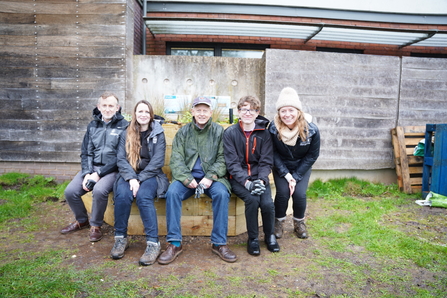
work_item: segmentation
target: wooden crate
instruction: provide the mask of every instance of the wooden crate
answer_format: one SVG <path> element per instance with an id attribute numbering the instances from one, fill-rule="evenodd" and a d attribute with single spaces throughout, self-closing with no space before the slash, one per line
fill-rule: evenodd
<path id="1" fill-rule="evenodd" d="M 422 190 L 422 184 L 423 164 L 424 158 L 420 156 L 413 156 L 414 149 L 421 140 L 425 138 L 425 126 L 405 126 L 403 127 L 396 127 L 391 130 L 394 158 L 398 180 L 399 189 L 406 193 L 420 193 Z"/>

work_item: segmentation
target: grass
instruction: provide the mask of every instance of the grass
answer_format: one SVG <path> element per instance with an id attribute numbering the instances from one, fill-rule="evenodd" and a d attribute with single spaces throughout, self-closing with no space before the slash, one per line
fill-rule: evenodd
<path id="1" fill-rule="evenodd" d="M 445 243 L 446 235 L 440 227 L 446 227 L 447 217 L 445 212 L 419 214 L 428 207 L 420 207 L 413 203 L 419 196 L 400 193 L 396 185 L 376 184 L 352 178 L 313 182 L 308 191 L 308 204 L 311 211 L 308 222 L 311 238 L 305 241 L 289 237 L 285 248 L 280 253 L 263 255 L 253 259 L 253 266 L 241 265 L 241 261 L 233 264 L 189 268 L 187 262 L 180 262 L 157 270 L 111 261 L 106 258 L 99 266 L 86 266 L 79 270 L 71 259 L 76 250 L 41 247 L 37 250 L 32 248 L 34 233 L 39 227 L 38 209 L 43 204 L 53 204 L 62 198 L 66 184 L 57 184 L 50 178 L 13 173 L 0 176 L 0 235 L 2 239 L 0 259 L 0 292 L 3 297 L 244 297 L 444 297 L 447 290 L 447 249 Z M 239 258 L 250 258 L 244 255 Z"/>

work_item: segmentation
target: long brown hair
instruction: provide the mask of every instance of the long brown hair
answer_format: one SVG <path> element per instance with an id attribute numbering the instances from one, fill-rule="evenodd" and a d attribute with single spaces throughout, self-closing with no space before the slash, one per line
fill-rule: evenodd
<path id="1" fill-rule="evenodd" d="M 298 127 L 299 135 L 302 141 L 306 141 L 307 140 L 308 132 L 308 124 L 305 118 L 304 114 L 301 110 L 297 109 L 298 112 L 297 119 L 294 125 Z M 281 119 L 280 115 L 279 110 L 275 116 L 275 124 L 277 127 L 277 131 L 281 131 L 287 127 Z M 282 134 L 278 133 L 278 139 L 281 140 L 281 135 Z"/>
<path id="2" fill-rule="evenodd" d="M 144 100 L 140 100 L 140 101 L 136 103 L 132 112 L 132 118 L 127 130 L 126 144 L 125 145 L 127 154 L 127 158 L 130 164 L 136 172 L 140 159 L 141 142 L 140 138 L 141 126 L 137 121 L 136 116 L 136 110 L 139 104 L 143 104 L 147 105 L 149 109 L 150 117 L 149 128 L 154 120 L 154 114 L 153 109 L 151 105 L 148 101 Z"/>

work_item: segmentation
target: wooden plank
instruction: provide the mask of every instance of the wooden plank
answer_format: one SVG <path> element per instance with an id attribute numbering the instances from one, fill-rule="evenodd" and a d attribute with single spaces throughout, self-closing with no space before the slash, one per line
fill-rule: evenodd
<path id="1" fill-rule="evenodd" d="M 396 128 L 391 129 L 392 139 L 394 157 L 396 168 L 396 172 L 399 189 L 402 190 L 403 188 L 403 180 L 401 166 L 401 155 L 399 148 L 399 144 L 397 136 L 397 132 Z"/>
<path id="2" fill-rule="evenodd" d="M 405 147 L 401 144 L 405 144 L 404 136 L 404 132 L 402 127 L 396 127 L 396 134 L 398 145 L 400 164 L 402 180 L 403 184 L 402 186 L 402 190 L 406 193 L 412 193 L 411 186 L 409 182 L 409 171 L 408 166 L 407 153 Z"/>

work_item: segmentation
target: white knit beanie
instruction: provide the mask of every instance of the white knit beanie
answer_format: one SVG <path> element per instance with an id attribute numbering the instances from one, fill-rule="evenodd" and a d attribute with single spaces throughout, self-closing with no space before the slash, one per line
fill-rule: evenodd
<path id="1" fill-rule="evenodd" d="M 276 109 L 278 110 L 282 108 L 282 107 L 289 106 L 294 107 L 302 111 L 302 106 L 301 102 L 297 93 L 294 89 L 290 87 L 285 87 L 281 92 L 276 103 Z"/>

